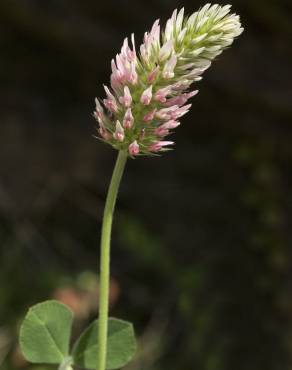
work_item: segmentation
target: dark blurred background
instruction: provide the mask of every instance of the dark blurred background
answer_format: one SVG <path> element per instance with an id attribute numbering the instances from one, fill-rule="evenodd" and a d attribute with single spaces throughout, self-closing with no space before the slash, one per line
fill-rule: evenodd
<path id="1" fill-rule="evenodd" d="M 111 315 L 134 322 L 140 345 L 137 357 L 126 370 L 287 370 L 292 368 L 292 262 L 291 257 L 292 221 L 292 103 L 291 55 L 292 51 L 292 0 L 233 0 L 233 10 L 241 15 L 245 32 L 212 66 L 198 85 L 200 93 L 193 101 L 192 109 L 175 133 L 176 149 L 158 158 L 141 158 L 129 161 L 120 192 L 113 233 L 112 254 Z M 135 31 L 137 44 L 156 18 L 165 21 L 176 7 L 184 6 L 189 14 L 205 4 L 199 1 L 151 0 L 144 1 L 6 0 L 0 2 L 0 309 L 0 370 L 47 369 L 28 365 L 18 352 L 17 335 L 20 322 L 29 306 L 42 300 L 54 298 L 69 304 L 76 314 L 75 336 L 95 317 L 97 310 L 97 265 L 102 211 L 116 152 L 93 138 L 95 124 L 92 115 L 95 96 L 104 96 L 102 84 L 109 81 L 111 59 L 120 49 L 124 37 Z"/>

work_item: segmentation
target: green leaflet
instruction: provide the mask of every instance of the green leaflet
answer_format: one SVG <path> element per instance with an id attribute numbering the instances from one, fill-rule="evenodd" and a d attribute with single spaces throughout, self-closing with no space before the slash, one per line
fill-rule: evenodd
<path id="1" fill-rule="evenodd" d="M 50 300 L 31 307 L 24 320 L 20 332 L 20 341 L 21 349 L 26 359 L 31 362 L 34 363 L 61 364 L 69 354 L 69 345 L 73 315 L 70 309 L 66 306 L 56 301 Z"/>
<path id="2" fill-rule="evenodd" d="M 109 319 L 108 334 L 108 338 L 107 361 L 106 368 L 110 370 L 120 368 L 126 365 L 134 356 L 136 349 L 136 342 L 133 327 L 131 323 L 121 320 L 111 318 Z M 96 320 L 85 330 L 75 345 L 72 353 L 74 364 L 87 369 L 96 369 L 97 365 L 97 348 L 98 326 L 98 320 Z"/>

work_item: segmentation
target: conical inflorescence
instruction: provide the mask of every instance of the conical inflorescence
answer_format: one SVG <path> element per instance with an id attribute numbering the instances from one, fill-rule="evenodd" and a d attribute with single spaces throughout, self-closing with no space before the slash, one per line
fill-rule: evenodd
<path id="1" fill-rule="evenodd" d="M 118 150 L 127 150 L 130 156 L 134 157 L 139 154 L 147 155 L 167 150 L 173 141 L 164 140 L 180 123 L 180 118 L 192 107 L 187 101 L 199 92 L 189 90 L 192 84 L 202 79 L 203 72 L 211 65 L 211 61 L 233 42 L 234 38 L 240 35 L 243 31 L 238 14 L 230 14 L 231 5 L 223 6 L 206 4 L 203 8 L 188 17 L 184 17 L 184 9 L 174 11 L 162 33 L 160 29 L 159 20 L 155 21 L 150 32 L 145 32 L 144 41 L 138 53 L 135 46 L 134 34 L 131 38 L 131 48 L 127 37 L 124 41 L 121 51 L 112 62 L 111 87 L 104 86 L 106 98 L 101 102 L 96 98 L 96 108 L 94 115 L 98 123 L 98 132 L 100 138 Z"/>

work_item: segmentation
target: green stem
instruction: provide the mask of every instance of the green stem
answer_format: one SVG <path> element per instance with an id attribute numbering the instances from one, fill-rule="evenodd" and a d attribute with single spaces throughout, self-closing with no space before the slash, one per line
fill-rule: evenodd
<path id="1" fill-rule="evenodd" d="M 107 344 L 108 321 L 109 301 L 110 270 L 110 246 L 112 222 L 115 204 L 120 183 L 128 155 L 126 151 L 120 151 L 118 155 L 112 176 L 106 200 L 103 218 L 101 236 L 100 259 L 100 273 L 99 296 L 99 309 L 98 332 L 98 365 L 97 370 L 106 370 Z"/>

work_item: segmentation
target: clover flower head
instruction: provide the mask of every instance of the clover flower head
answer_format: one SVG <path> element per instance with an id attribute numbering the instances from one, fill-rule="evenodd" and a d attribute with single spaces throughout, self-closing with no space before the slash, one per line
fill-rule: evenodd
<path id="1" fill-rule="evenodd" d="M 203 72 L 211 66 L 211 61 L 226 48 L 231 45 L 235 37 L 239 36 L 242 32 L 239 16 L 230 13 L 230 5 L 223 6 L 207 4 L 189 17 L 184 17 L 184 9 L 174 11 L 171 17 L 166 23 L 165 30 L 161 32 L 159 20 L 155 21 L 150 32 L 145 32 L 143 42 L 138 52 L 135 46 L 134 34 L 131 38 L 131 47 L 127 37 L 124 41 L 121 51 L 111 63 L 112 72 L 111 77 L 111 87 L 104 86 L 106 98 L 101 102 L 96 98 L 96 107 L 94 115 L 98 123 L 98 132 L 100 138 L 118 150 L 127 150 L 131 158 L 140 155 L 148 155 L 168 150 L 174 142 L 165 139 L 180 123 L 179 119 L 189 111 L 191 104 L 186 104 L 188 100 L 197 94 L 198 90 L 189 90 L 192 84 L 201 80 Z"/>

